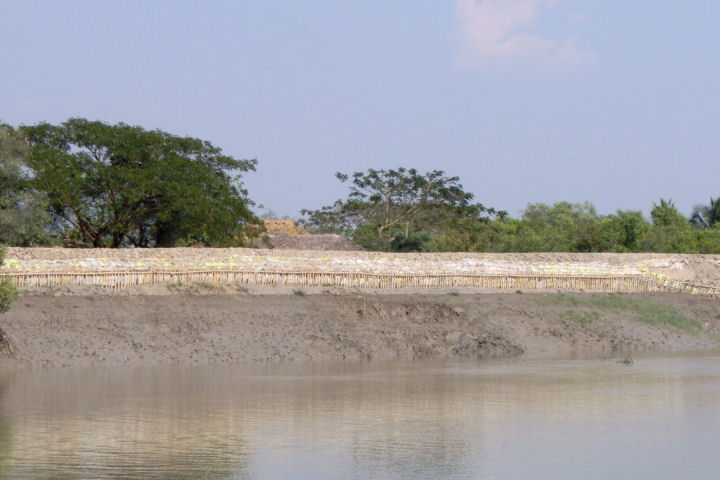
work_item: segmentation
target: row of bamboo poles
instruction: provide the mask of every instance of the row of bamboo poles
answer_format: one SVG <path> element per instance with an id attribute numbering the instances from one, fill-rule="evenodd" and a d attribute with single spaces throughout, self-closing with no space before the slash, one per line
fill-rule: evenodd
<path id="1" fill-rule="evenodd" d="M 7 273 L 19 288 L 75 286 L 95 286 L 117 290 L 146 285 L 178 285 L 205 282 L 230 285 L 265 285 L 269 286 L 366 288 L 376 289 L 466 287 L 495 290 L 557 290 L 599 292 L 679 292 L 698 295 L 720 296 L 720 287 L 699 284 L 649 275 L 610 275 L 604 276 L 476 274 L 381 274 L 350 272 L 279 271 L 200 270 L 196 271 L 139 271 L 42 273 L 38 272 Z"/>

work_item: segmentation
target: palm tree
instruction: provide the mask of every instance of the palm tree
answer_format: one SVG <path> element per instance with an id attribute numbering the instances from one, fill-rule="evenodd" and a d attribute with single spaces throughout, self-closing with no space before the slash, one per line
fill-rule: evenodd
<path id="1" fill-rule="evenodd" d="M 659 204 L 654 203 L 651 212 L 651 217 L 654 225 L 665 227 L 686 225 L 688 219 L 679 212 L 675 204 L 671 199 L 667 200 L 661 198 Z"/>
<path id="2" fill-rule="evenodd" d="M 709 205 L 699 205 L 694 208 L 690 221 L 694 224 L 703 229 L 710 228 L 717 224 L 720 224 L 720 197 L 713 199 L 711 196 Z"/>

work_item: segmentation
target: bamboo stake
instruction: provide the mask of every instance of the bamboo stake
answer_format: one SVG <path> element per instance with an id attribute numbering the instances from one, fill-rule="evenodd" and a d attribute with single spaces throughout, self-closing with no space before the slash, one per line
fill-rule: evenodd
<path id="1" fill-rule="evenodd" d="M 97 286 L 114 290 L 124 289 L 133 286 L 171 284 L 206 281 L 222 284 L 241 283 L 245 284 L 299 286 L 321 286 L 328 285 L 349 288 L 368 288 L 395 289 L 409 287 L 431 288 L 462 287 L 507 290 L 514 289 L 541 290 L 581 290 L 595 292 L 679 292 L 687 294 L 720 297 L 720 287 L 700 284 L 650 275 L 589 276 L 569 275 L 425 274 L 383 274 L 348 272 L 277 271 L 199 270 L 195 271 L 127 271 L 105 272 L 25 272 L 5 274 L 20 288 L 33 288 L 67 286 Z"/>

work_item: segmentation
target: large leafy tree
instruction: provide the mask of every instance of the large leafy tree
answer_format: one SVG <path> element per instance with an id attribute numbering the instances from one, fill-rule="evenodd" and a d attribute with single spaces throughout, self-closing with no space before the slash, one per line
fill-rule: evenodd
<path id="1" fill-rule="evenodd" d="M 651 211 L 651 217 L 654 226 L 663 227 L 674 227 L 687 226 L 688 222 L 686 217 L 681 213 L 678 210 L 675 204 L 671 199 L 667 200 L 661 198 L 659 203 L 653 203 L 653 207 Z"/>
<path id="2" fill-rule="evenodd" d="M 618 210 L 615 215 L 608 217 L 608 220 L 603 231 L 606 242 L 607 251 L 624 252 L 635 252 L 640 251 L 651 226 L 644 218 L 641 211 L 628 211 Z"/>
<path id="3" fill-rule="evenodd" d="M 356 172 L 351 175 L 338 172 L 335 176 L 342 182 L 350 182 L 348 197 L 318 210 L 301 210 L 304 217 L 299 222 L 310 231 L 341 233 L 354 239 L 367 248 L 376 249 L 411 250 L 424 249 L 423 244 L 429 244 L 433 236 L 450 226 L 449 219 L 461 217 L 465 218 L 484 219 L 496 213 L 494 209 L 473 202 L 473 194 L 464 190 L 457 177 L 448 177 L 442 170 L 435 170 L 422 174 L 415 169 L 402 168 L 383 170 L 370 169 L 365 172 Z"/>
<path id="4" fill-rule="evenodd" d="M 600 249 L 598 214 L 595 207 L 590 202 L 580 203 L 558 202 L 552 205 L 539 203 L 528 205 L 522 215 L 521 224 L 517 226 L 517 233 L 511 237 L 513 245 L 508 251 L 552 251 L 557 252 L 596 251 Z"/>
<path id="5" fill-rule="evenodd" d="M 50 220 L 46 212 L 46 200 L 43 195 L 32 191 L 28 185 L 28 175 L 27 162 L 29 154 L 29 147 L 21 134 L 8 125 L 0 124 L 0 243 L 4 243 L 17 246 L 28 246 L 48 243 L 50 239 L 48 229 Z"/>
<path id="6" fill-rule="evenodd" d="M 652 226 L 648 231 L 638 249 L 644 251 L 686 253 L 698 253 L 698 232 L 683 214 L 679 212 L 676 206 L 672 200 L 666 200 L 661 198 L 659 203 L 654 203 L 651 212 Z"/>
<path id="7" fill-rule="evenodd" d="M 241 174 L 255 169 L 256 161 L 236 159 L 223 153 L 209 142 L 194 138 L 175 136 L 159 130 L 149 130 L 120 123 L 115 125 L 75 118 L 57 126 L 45 123 L 21 128 L 31 144 L 31 153 L 28 163 L 33 172 L 32 185 L 36 190 L 47 194 L 50 209 L 65 232 L 94 247 L 148 246 L 172 246 L 188 243 L 203 243 L 209 245 L 240 245 L 250 235 L 257 231 L 257 219 L 250 209 L 252 205 L 240 180 Z"/>

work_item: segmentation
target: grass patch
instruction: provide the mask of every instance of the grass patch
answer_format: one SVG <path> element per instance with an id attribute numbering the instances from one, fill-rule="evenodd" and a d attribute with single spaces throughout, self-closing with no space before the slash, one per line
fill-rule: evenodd
<path id="1" fill-rule="evenodd" d="M 573 321 L 578 323 L 583 326 L 588 324 L 600 318 L 600 313 L 595 310 L 566 310 L 560 314 L 560 317 L 566 320 Z"/>
<path id="2" fill-rule="evenodd" d="M 200 281 L 195 283 L 196 286 L 200 289 L 202 289 L 213 292 L 220 292 L 224 290 L 223 286 L 221 284 L 205 281 Z"/>
<path id="3" fill-rule="evenodd" d="M 225 288 L 222 284 L 206 281 L 199 281 L 197 282 L 193 282 L 187 283 L 183 282 L 179 282 L 172 284 L 168 284 L 167 287 L 170 291 L 181 294 L 195 295 L 208 294 L 221 294 L 225 292 Z"/>
<path id="4" fill-rule="evenodd" d="M 696 320 L 683 315 L 675 309 L 663 305 L 655 304 L 650 306 L 655 308 L 649 308 L 638 311 L 635 320 L 654 325 L 665 326 L 670 326 L 693 333 L 697 333 L 701 331 L 701 326 L 700 322 Z"/>
<path id="5" fill-rule="evenodd" d="M 448 295 L 453 296 L 459 296 L 459 292 L 455 291 L 452 291 L 448 293 Z"/>
<path id="6" fill-rule="evenodd" d="M 299 289 L 293 291 L 294 294 L 301 297 L 305 296 L 306 294 L 303 290 Z"/>
<path id="7" fill-rule="evenodd" d="M 554 294 L 535 298 L 540 305 L 551 305 L 576 307 L 576 309 L 563 312 L 563 319 L 567 315 L 582 322 L 586 317 L 586 324 L 595 318 L 599 318 L 599 311 L 618 311 L 630 313 L 634 320 L 661 327 L 672 327 L 689 332 L 696 333 L 702 331 L 700 322 L 684 315 L 672 307 L 655 301 L 646 299 L 630 298 L 615 294 L 607 295 L 596 295 L 580 296 L 565 294 Z M 585 317 L 581 313 L 577 308 L 584 308 Z"/>

